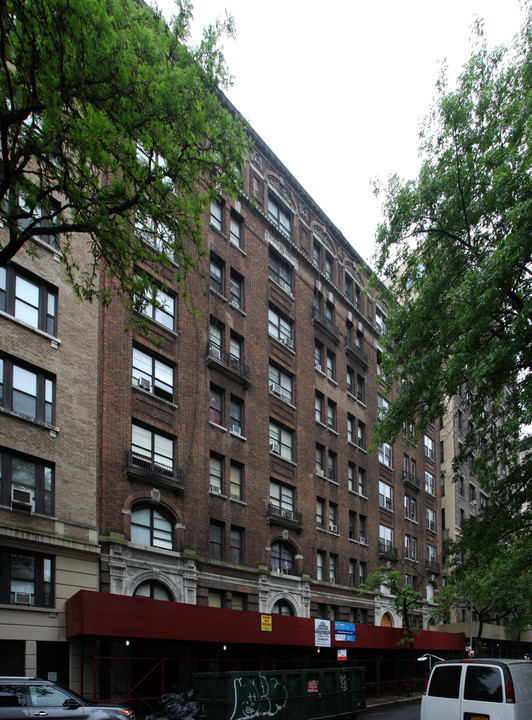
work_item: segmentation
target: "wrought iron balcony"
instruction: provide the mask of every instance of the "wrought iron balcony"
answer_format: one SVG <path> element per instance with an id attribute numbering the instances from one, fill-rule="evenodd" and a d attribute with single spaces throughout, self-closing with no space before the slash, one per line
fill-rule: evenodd
<path id="1" fill-rule="evenodd" d="M 358 347 L 354 341 L 351 338 L 347 337 L 345 339 L 345 349 L 354 359 L 359 361 L 367 371 L 369 364 L 369 358 L 368 354 Z"/>
<path id="2" fill-rule="evenodd" d="M 379 545 L 378 549 L 379 557 L 387 558 L 393 560 L 398 560 L 398 549 L 393 547 L 391 542 L 383 540 L 379 540 Z"/>
<path id="3" fill-rule="evenodd" d="M 314 326 L 318 326 L 337 344 L 339 343 L 341 335 L 339 328 L 333 323 L 331 319 L 326 316 L 320 309 L 313 307 L 312 314 L 312 322 Z"/>
<path id="4" fill-rule="evenodd" d="M 282 508 L 270 503 L 268 509 L 267 519 L 270 524 L 276 524 L 295 529 L 299 532 L 303 529 L 302 513 L 290 509 Z"/>
<path id="5" fill-rule="evenodd" d="M 174 468 L 155 462 L 150 459 L 135 453 L 131 450 L 126 450 L 126 467 L 128 475 L 137 479 L 148 480 L 154 484 L 172 489 L 181 492 L 184 490 L 184 474 L 182 469 Z"/>
<path id="6" fill-rule="evenodd" d="M 403 478 L 404 484 L 408 485 L 412 487 L 417 490 L 420 490 L 421 486 L 420 479 L 414 474 L 407 471 L 403 469 Z"/>
<path id="7" fill-rule="evenodd" d="M 440 564 L 435 561 L 431 560 L 426 560 L 425 566 L 427 571 L 428 571 L 435 574 L 439 574 L 440 572 Z"/>
<path id="8" fill-rule="evenodd" d="M 242 386 L 247 387 L 251 384 L 249 379 L 250 375 L 249 367 L 243 361 L 220 349 L 219 346 L 209 342 L 207 348 L 207 365 L 212 365 L 239 382 Z"/>

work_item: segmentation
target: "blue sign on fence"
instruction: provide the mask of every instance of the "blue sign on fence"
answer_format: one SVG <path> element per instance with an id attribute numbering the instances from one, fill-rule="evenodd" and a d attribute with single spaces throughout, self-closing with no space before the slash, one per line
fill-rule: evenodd
<path id="1" fill-rule="evenodd" d="M 335 640 L 342 642 L 355 642 L 355 624 L 347 622 L 335 622 Z"/>

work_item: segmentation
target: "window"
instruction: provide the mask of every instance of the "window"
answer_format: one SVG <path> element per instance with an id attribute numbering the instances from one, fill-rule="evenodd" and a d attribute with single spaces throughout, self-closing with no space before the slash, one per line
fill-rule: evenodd
<path id="1" fill-rule="evenodd" d="M 294 509 L 294 489 L 276 481 L 270 480 L 270 503 L 277 508 L 288 511 L 292 513 Z"/>
<path id="2" fill-rule="evenodd" d="M 33 327 L 55 336 L 57 332 L 57 290 L 38 278 L 22 272 L 15 266 L 11 264 L 6 267 L 0 267 L 0 310 Z"/>
<path id="3" fill-rule="evenodd" d="M 53 589 L 54 561 L 53 557 L 34 553 L 29 553 L 22 550 L 3 547 L 0 551 L 0 602 L 5 604 L 26 605 L 40 607 L 54 607 Z"/>
<path id="4" fill-rule="evenodd" d="M 346 272 L 345 277 L 345 293 L 348 299 L 352 301 L 353 293 L 353 280 L 350 275 L 349 276 Z"/>
<path id="5" fill-rule="evenodd" d="M 379 445 L 379 450 L 378 455 L 379 457 L 379 461 L 388 467 L 392 467 L 392 446 L 388 443 L 384 443 Z"/>
<path id="6" fill-rule="evenodd" d="M 243 339 L 235 334 L 236 333 L 231 332 L 230 341 L 230 345 L 229 352 L 231 361 L 236 361 L 237 365 L 242 361 L 243 357 Z"/>
<path id="7" fill-rule="evenodd" d="M 322 394 L 316 391 L 315 396 L 315 421 L 323 424 L 324 416 L 324 399 Z"/>
<path id="8" fill-rule="evenodd" d="M 283 600 L 278 600 L 274 605 L 271 610 L 272 614 L 278 614 L 286 616 L 293 616 L 294 612 L 292 606 L 287 601 Z"/>
<path id="9" fill-rule="evenodd" d="M 489 667 L 478 665 L 474 665 L 466 668 L 466 678 L 464 688 L 464 701 L 474 701 L 479 704 L 488 702 L 493 703 L 503 703 L 503 690 L 501 669 L 494 667 Z M 500 714 L 494 710 L 493 715 Z"/>
<path id="10" fill-rule="evenodd" d="M 268 319 L 268 327 L 269 335 L 284 344 L 291 348 L 293 347 L 293 322 L 283 314 L 273 308 L 269 308 Z"/>
<path id="11" fill-rule="evenodd" d="M 133 348 L 132 370 L 132 379 L 134 384 L 158 396 L 170 401 L 174 400 L 174 370 L 170 365 L 139 349 L 140 348 Z"/>
<path id="12" fill-rule="evenodd" d="M 477 501 L 476 498 L 476 487 L 472 484 L 470 484 L 469 488 L 470 502 L 475 505 L 476 505 Z"/>
<path id="13" fill-rule="evenodd" d="M 5 450 L 0 450 L 0 504 L 7 506 L 12 505 L 13 490 L 21 490 L 25 495 L 24 499 L 29 497 L 32 511 L 47 515 L 54 515 L 54 465 L 45 461 L 11 453 Z"/>
<path id="14" fill-rule="evenodd" d="M 327 325 L 331 328 L 333 327 L 334 319 L 334 305 L 328 300 L 325 306 L 325 313 L 324 317 Z"/>
<path id="15" fill-rule="evenodd" d="M 225 265 L 223 261 L 215 255 L 211 253 L 209 269 L 209 285 L 210 289 L 223 296 L 224 294 L 224 273 Z"/>
<path id="16" fill-rule="evenodd" d="M 355 374 L 353 370 L 349 367 L 347 367 L 347 392 L 354 396 L 355 394 Z"/>
<path id="17" fill-rule="evenodd" d="M 365 448 L 365 424 L 359 420 L 358 422 L 357 433 L 358 446 L 363 449 Z"/>
<path id="18" fill-rule="evenodd" d="M 271 569 L 278 572 L 292 575 L 294 570 L 294 555 L 287 543 L 277 542 L 272 544 L 270 557 Z"/>
<path id="19" fill-rule="evenodd" d="M 333 583 L 337 583 L 338 569 L 338 556 L 332 553 L 329 557 L 329 582 Z"/>
<path id="20" fill-rule="evenodd" d="M 336 483 L 337 481 L 337 456 L 335 452 L 329 450 L 328 455 L 328 477 L 329 481 Z"/>
<path id="21" fill-rule="evenodd" d="M 336 430 L 336 403 L 329 399 L 327 406 L 327 425 L 330 430 Z"/>
<path id="22" fill-rule="evenodd" d="M 332 282 L 333 278 L 333 260 L 331 256 L 327 253 L 326 252 L 325 259 L 325 275 L 328 280 Z"/>
<path id="23" fill-rule="evenodd" d="M 209 474 L 210 492 L 216 494 L 223 494 L 224 466 L 224 462 L 223 457 L 212 454 L 210 456 Z"/>
<path id="24" fill-rule="evenodd" d="M 317 498 L 316 503 L 316 523 L 318 528 L 324 529 L 325 525 L 325 502 L 322 498 Z"/>
<path id="25" fill-rule="evenodd" d="M 332 380 L 335 380 L 336 376 L 336 359 L 335 354 L 328 350 L 326 358 L 326 376 Z"/>
<path id="26" fill-rule="evenodd" d="M 243 402 L 239 399 L 235 397 L 231 396 L 230 403 L 230 428 L 231 432 L 241 435 L 243 431 Z"/>
<path id="27" fill-rule="evenodd" d="M 379 505 L 384 508 L 391 510 L 393 509 L 392 502 L 392 487 L 382 481 L 379 481 Z"/>
<path id="28" fill-rule="evenodd" d="M 359 584 L 361 585 L 365 583 L 367 578 L 367 563 L 362 561 L 360 562 L 359 563 Z"/>
<path id="29" fill-rule="evenodd" d="M 270 451 L 278 454 L 286 460 L 293 461 L 294 455 L 294 443 L 293 432 L 278 425 L 276 423 L 270 422 L 269 434 L 270 446 Z"/>
<path id="30" fill-rule="evenodd" d="M 417 503 L 416 499 L 406 495 L 404 497 L 404 514 L 405 518 L 409 519 L 415 522 L 417 514 Z"/>
<path id="31" fill-rule="evenodd" d="M 209 352 L 216 357 L 221 358 L 223 350 L 223 327 L 215 318 L 211 318 L 209 333 Z"/>
<path id="32" fill-rule="evenodd" d="M 43 371 L 32 367 L 19 365 L 15 360 L 7 357 L 0 357 L 0 405 L 5 409 L 37 422 L 53 425 L 55 420 L 55 379 Z"/>
<path id="33" fill-rule="evenodd" d="M 432 473 L 425 471 L 425 491 L 431 495 L 435 495 L 435 487 L 434 476 Z"/>
<path id="34" fill-rule="evenodd" d="M 291 233 L 291 213 L 277 197 L 272 192 L 268 192 L 268 217 L 280 230 L 290 237 Z"/>
<path id="35" fill-rule="evenodd" d="M 425 456 L 431 460 L 434 460 L 434 441 L 426 435 L 424 437 L 424 450 Z"/>
<path id="36" fill-rule="evenodd" d="M 210 209 L 210 222 L 211 226 L 222 232 L 223 228 L 223 202 L 219 199 L 211 201 Z"/>
<path id="37" fill-rule="evenodd" d="M 358 472 L 358 491 L 361 496 L 366 496 L 366 469 L 359 467 Z"/>
<path id="38" fill-rule="evenodd" d="M 132 453 L 134 457 L 141 458 L 146 461 L 151 465 L 165 472 L 173 472 L 174 462 L 174 442 L 169 438 L 151 431 L 146 428 L 132 423 Z"/>
<path id="39" fill-rule="evenodd" d="M 316 445 L 316 474 L 324 476 L 324 448 L 320 445 Z"/>
<path id="40" fill-rule="evenodd" d="M 353 510 L 349 510 L 349 539 L 354 540 L 358 539 L 357 538 L 356 531 L 356 514 Z"/>
<path id="41" fill-rule="evenodd" d="M 435 566 L 436 564 L 436 549 L 435 547 L 430 545 L 426 545 L 426 556 L 427 564 L 430 566 Z"/>
<path id="42" fill-rule="evenodd" d="M 244 470 L 243 466 L 234 462 L 231 462 L 230 473 L 230 495 L 232 499 L 242 500 L 243 496 L 243 478 Z"/>
<path id="43" fill-rule="evenodd" d="M 352 415 L 348 414 L 347 421 L 347 429 L 348 441 L 352 443 L 356 444 L 356 420 Z"/>
<path id="44" fill-rule="evenodd" d="M 405 535 L 405 558 L 413 561 L 417 561 L 417 539 L 408 535 Z"/>
<path id="45" fill-rule="evenodd" d="M 435 511 L 429 508 L 426 508 L 426 528 L 432 532 L 436 532 L 436 526 Z"/>
<path id="46" fill-rule="evenodd" d="M 152 506 L 146 506 L 144 507 L 134 507 L 131 514 L 131 541 L 142 545 L 167 549 L 173 549 L 173 529 L 171 520 L 158 509 Z"/>
<path id="47" fill-rule="evenodd" d="M 246 609 L 247 605 L 247 600 L 246 595 L 239 593 L 232 592 L 231 601 L 231 610 L 239 610 L 241 611 Z"/>
<path id="48" fill-rule="evenodd" d="M 224 415 L 223 409 L 224 403 L 224 391 L 212 386 L 211 386 L 209 398 L 209 422 L 219 425 L 223 425 Z"/>
<path id="49" fill-rule="evenodd" d="M 385 332 L 386 328 L 386 319 L 384 314 L 379 310 L 377 310 L 376 313 L 376 317 L 375 321 L 377 332 L 381 333 Z"/>
<path id="50" fill-rule="evenodd" d="M 355 588 L 357 575 L 356 560 L 350 559 L 349 562 L 349 586 Z M 354 621 L 354 618 L 351 618 L 351 621 Z"/>
<path id="51" fill-rule="evenodd" d="M 241 309 L 243 308 L 243 278 L 235 270 L 231 269 L 230 284 L 230 303 L 235 307 Z"/>
<path id="52" fill-rule="evenodd" d="M 315 367 L 318 371 L 322 371 L 323 363 L 323 345 L 319 341 L 315 341 L 314 352 L 314 357 Z"/>
<path id="53" fill-rule="evenodd" d="M 232 211 L 231 210 L 230 223 L 230 242 L 237 247 L 240 248 L 242 247 L 242 232 L 243 222 L 241 218 Z"/>
<path id="54" fill-rule="evenodd" d="M 317 561 L 316 559 L 317 569 L 316 576 L 317 580 L 324 581 L 325 579 L 325 570 L 326 556 L 323 551 L 317 551 Z"/>
<path id="55" fill-rule="evenodd" d="M 221 608 L 225 606 L 225 594 L 219 591 L 211 590 L 209 588 L 208 595 L 208 607 L 214 607 Z"/>
<path id="56" fill-rule="evenodd" d="M 292 292 L 293 274 L 293 266 L 275 250 L 270 247 L 269 250 L 269 277 L 278 284 L 285 290 L 290 293 Z"/>
<path id="57" fill-rule="evenodd" d="M 357 492 L 356 475 L 356 466 L 353 462 L 348 462 L 348 490 L 353 492 Z"/>
<path id="58" fill-rule="evenodd" d="M 360 402 L 364 403 L 365 399 L 365 380 L 361 375 L 357 374 L 356 383 L 356 397 Z"/>
<path id="59" fill-rule="evenodd" d="M 284 401 L 293 404 L 293 377 L 285 371 L 279 367 L 270 363 L 269 368 L 269 389 L 271 393 L 279 397 Z"/>
<path id="60" fill-rule="evenodd" d="M 338 532 L 338 509 L 337 505 L 333 503 L 329 503 L 329 511 L 328 515 L 329 525 L 329 531 L 336 533 Z"/>
<path id="61" fill-rule="evenodd" d="M 386 526 L 380 525 L 379 528 L 379 551 L 384 552 L 393 553 L 393 533 L 392 529 Z"/>
<path id="62" fill-rule="evenodd" d="M 148 597 L 146 598 L 168 601 L 173 600 L 171 593 L 165 586 L 158 582 L 150 580 L 142 583 L 138 585 L 133 594 L 137 597 Z"/>
<path id="63" fill-rule="evenodd" d="M 224 525 L 216 522 L 211 522 L 209 526 L 210 548 L 210 558 L 215 560 L 224 561 Z"/>
<path id="64" fill-rule="evenodd" d="M 317 267 L 321 269 L 322 247 L 318 241 L 314 240 L 313 249 L 313 262 Z"/>
<path id="65" fill-rule="evenodd" d="M 244 562 L 244 531 L 243 529 L 231 526 L 230 535 L 230 561 L 235 564 L 242 565 Z"/>
<path id="66" fill-rule="evenodd" d="M 360 288 L 357 284 L 355 287 L 355 304 L 358 310 L 361 311 L 362 309 L 361 294 L 361 290 Z"/>
<path id="67" fill-rule="evenodd" d="M 146 316 L 170 330 L 175 330 L 175 298 L 171 295 L 159 288 L 154 290 L 150 300 L 147 300 L 140 303 L 139 310 Z"/>

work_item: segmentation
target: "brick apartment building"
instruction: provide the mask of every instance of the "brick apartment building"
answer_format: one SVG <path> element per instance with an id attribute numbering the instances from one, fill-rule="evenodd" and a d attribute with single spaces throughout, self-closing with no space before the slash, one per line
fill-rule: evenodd
<path id="1" fill-rule="evenodd" d="M 205 275 L 190 277 L 190 304 L 182 300 L 171 273 L 158 279 L 160 307 L 144 307 L 156 344 L 136 330 L 127 330 L 128 317 L 117 296 L 109 308 L 79 304 L 65 283 L 52 248 L 43 243 L 37 260 L 21 252 L 0 277 L 0 343 L 4 388 L 0 418 L 3 486 L 0 513 L 2 554 L 1 649 L 17 660 L 3 661 L 2 672 L 56 674 L 87 694 L 126 695 L 149 674 L 152 680 L 136 694 L 160 694 L 159 675 L 153 671 L 164 655 L 175 663 L 162 672 L 162 687 L 186 687 L 191 670 L 229 667 L 250 662 L 296 664 L 316 662 L 315 620 L 333 629 L 319 662 L 336 662 L 335 622 L 355 624 L 358 640 L 348 643 L 348 662 L 363 662 L 368 653 L 396 652 L 402 624 L 386 593 L 357 594 L 355 590 L 383 563 L 399 570 L 424 595 L 411 621 L 424 631 L 434 628 L 434 593 L 439 585 L 441 559 L 439 429 L 433 426 L 416 446 L 404 439 L 371 453 L 372 426 L 387 401 L 379 382 L 380 357 L 379 336 L 386 321 L 386 307 L 369 284 L 371 269 L 261 139 L 254 136 L 255 147 L 243 170 L 244 194 L 237 200 L 221 196 L 205 219 Z M 416 648 L 441 652 L 463 648 L 463 636 L 421 631 Z"/>

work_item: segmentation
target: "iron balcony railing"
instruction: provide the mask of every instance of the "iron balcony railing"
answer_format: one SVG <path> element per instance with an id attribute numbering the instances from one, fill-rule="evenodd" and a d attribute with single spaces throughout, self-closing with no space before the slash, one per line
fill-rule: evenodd
<path id="1" fill-rule="evenodd" d="M 135 453 L 131 450 L 126 450 L 126 462 L 128 470 L 141 473 L 146 476 L 150 477 L 163 479 L 179 487 L 183 487 L 184 474 L 182 469 L 167 466 Z"/>
<path id="2" fill-rule="evenodd" d="M 268 514 L 270 517 L 279 518 L 290 521 L 302 526 L 302 513 L 297 511 L 280 507 L 271 503 L 270 502 L 268 509 Z"/>
<path id="3" fill-rule="evenodd" d="M 216 345 L 211 342 L 208 343 L 207 352 L 209 357 L 214 359 L 227 368 L 237 373 L 249 381 L 249 367 L 240 359 L 236 358 Z"/>

